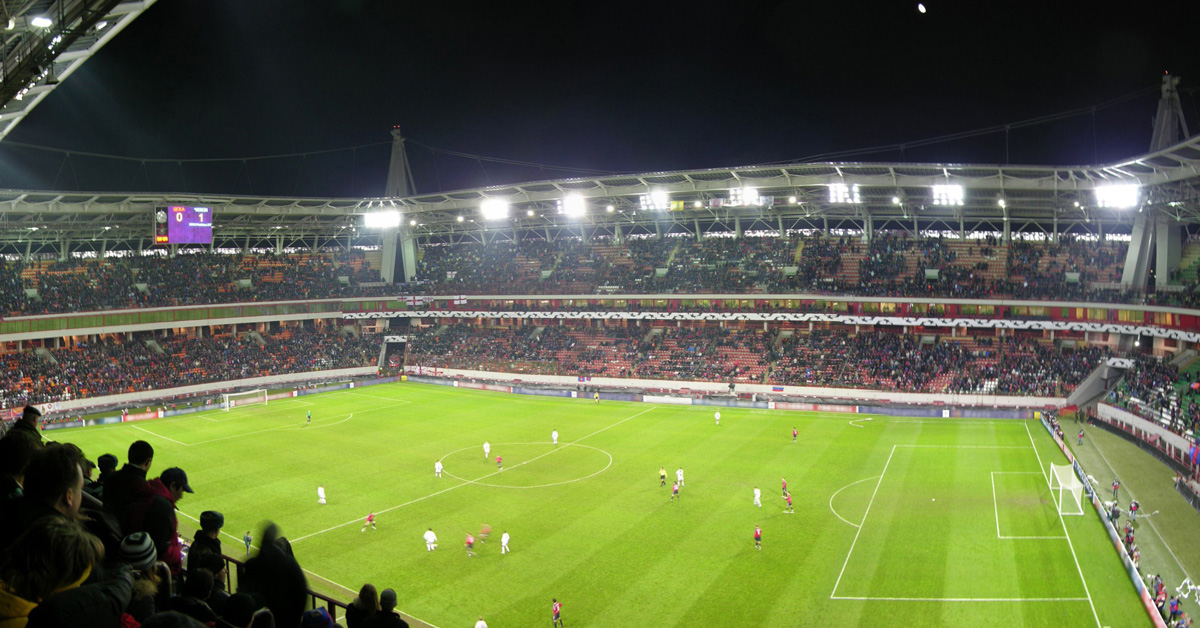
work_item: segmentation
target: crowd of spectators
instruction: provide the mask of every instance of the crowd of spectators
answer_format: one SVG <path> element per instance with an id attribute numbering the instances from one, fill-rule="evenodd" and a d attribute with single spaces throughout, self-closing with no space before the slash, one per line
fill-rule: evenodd
<path id="1" fill-rule="evenodd" d="M 192 252 L 169 258 L 157 255 L 31 262 L 0 260 L 0 316 L 219 303 L 245 301 L 269 301 L 378 295 L 386 293 L 377 269 L 372 268 L 362 252 L 339 251 L 302 254 L 273 254 L 244 255 Z M 36 297 L 27 296 L 26 290 L 36 290 Z"/>
<path id="2" fill-rule="evenodd" d="M 836 387 L 910 392 L 1066 396 L 1108 355 L 1100 348 L 1061 347 L 1029 339 L 980 338 L 968 349 L 958 340 L 876 331 L 853 334 L 846 330 L 790 331 L 724 328 L 717 325 L 686 327 L 606 327 L 599 329 L 573 325 L 540 327 L 529 325 L 483 327 L 463 323 L 412 329 L 407 364 L 415 366 L 567 375 Z"/>
<path id="3" fill-rule="evenodd" d="M 995 344 L 995 352 L 987 351 L 989 356 L 976 363 L 968 363 L 950 385 L 949 391 L 959 393 L 1047 396 L 1065 396 L 1109 356 L 1107 349 L 1093 346 L 1083 347 L 1057 348 L 1041 340 L 1015 337 L 1000 337 Z"/>
<path id="4" fill-rule="evenodd" d="M 902 233 L 882 231 L 867 244 L 853 237 L 674 237 L 584 241 L 577 239 L 436 243 L 419 246 L 415 284 L 402 288 L 384 285 L 361 251 L 325 251 L 303 254 L 231 254 L 192 252 L 171 258 L 155 255 L 24 263 L 17 261 L 0 261 L 0 316 L 219 303 L 391 295 L 410 290 L 435 295 L 478 294 L 754 294 L 798 292 L 805 294 L 904 297 L 999 298 L 1117 302 L 1147 301 L 1197 307 L 1200 299 L 1194 285 L 1148 297 L 1116 289 L 1127 244 L 1063 239 L 1058 243 L 1017 241 L 1007 244 L 990 237 L 965 241 L 936 238 L 913 239 Z M 36 297 L 26 296 L 26 289 L 36 290 Z"/>
<path id="5" fill-rule="evenodd" d="M 94 462 L 78 447 L 67 442 L 45 442 L 38 428 L 40 414 L 34 406 L 26 406 L 19 420 L 0 439 L 0 623 L 6 627 L 145 628 L 334 628 L 328 608 L 310 609 L 307 579 L 288 542 L 269 521 L 258 537 L 258 547 L 239 572 L 236 590 L 228 590 L 228 566 L 219 537 L 225 522 L 222 512 L 208 509 L 200 514 L 199 528 L 190 544 L 180 536 L 175 504 L 190 494 L 205 491 L 204 486 L 191 486 L 186 471 L 156 457 L 153 446 L 142 440 L 129 445 L 123 467 L 114 453 L 102 453 Z M 347 615 L 348 628 L 406 627 L 406 623 L 394 611 L 397 596 L 389 589 L 367 606 L 358 598 L 354 621 Z"/>
<path id="6" fill-rule="evenodd" d="M 1126 371 L 1120 384 L 1110 392 L 1106 401 L 1141 416 L 1159 421 L 1167 428 L 1183 436 L 1194 437 L 1200 434 L 1200 380 L 1195 369 L 1181 373 L 1176 366 L 1156 357 L 1139 355 L 1134 357 L 1134 366 Z"/>
<path id="7" fill-rule="evenodd" d="M 196 337 L 177 335 L 164 338 L 137 334 L 131 339 L 113 336 L 56 349 L 31 350 L 0 355 L 0 405 L 7 407 L 117 394 L 274 374 L 302 372 L 372 365 L 377 360 L 381 341 L 377 335 L 350 335 L 335 329 L 315 329 L 296 326 L 279 329 L 276 333 L 263 335 L 244 333 L 240 336 Z"/>

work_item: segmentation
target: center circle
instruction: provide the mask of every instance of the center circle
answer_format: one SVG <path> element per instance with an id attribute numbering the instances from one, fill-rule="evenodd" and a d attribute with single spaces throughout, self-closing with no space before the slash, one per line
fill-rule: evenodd
<path id="1" fill-rule="evenodd" d="M 607 451 L 591 446 L 575 443 L 555 445 L 545 442 L 491 444 L 490 457 L 481 461 L 482 445 L 473 445 L 449 452 L 439 459 L 444 465 L 443 474 L 463 482 L 488 487 L 508 489 L 527 489 L 544 488 L 583 481 L 604 472 L 612 465 L 613 458 Z M 507 477 L 528 478 L 529 472 L 535 470 L 551 474 L 557 472 L 572 473 L 573 478 L 552 482 L 545 482 L 524 486 L 497 483 L 493 480 Z M 451 469 L 456 469 L 463 475 L 466 469 L 479 469 L 474 475 L 480 479 L 473 480 L 455 474 Z M 503 456 L 504 470 L 499 470 L 495 463 L 495 456 Z M 583 450 L 597 452 L 579 456 Z M 603 464 L 602 468 L 587 472 Z"/>

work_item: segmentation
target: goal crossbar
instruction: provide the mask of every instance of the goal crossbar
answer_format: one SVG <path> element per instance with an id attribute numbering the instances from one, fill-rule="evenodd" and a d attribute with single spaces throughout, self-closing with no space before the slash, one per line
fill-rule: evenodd
<path id="1" fill-rule="evenodd" d="M 228 393 L 222 394 L 222 406 L 225 411 L 228 411 L 235 407 L 240 407 L 259 404 L 268 405 L 267 390 L 263 389 L 254 390 L 235 393 Z"/>

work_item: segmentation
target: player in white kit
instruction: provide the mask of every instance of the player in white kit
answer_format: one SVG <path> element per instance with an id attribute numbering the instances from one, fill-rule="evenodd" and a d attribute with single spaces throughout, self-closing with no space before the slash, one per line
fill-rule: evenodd
<path id="1" fill-rule="evenodd" d="M 442 462 L 439 460 L 435 462 L 435 477 L 439 478 L 442 477 L 443 466 Z"/>
<path id="2" fill-rule="evenodd" d="M 678 483 L 682 489 L 684 485 L 684 473 L 681 466 L 676 473 Z"/>
<path id="3" fill-rule="evenodd" d="M 718 411 L 716 411 L 714 415 L 715 423 L 715 424 L 719 426 L 720 419 L 722 414 Z"/>
<path id="4" fill-rule="evenodd" d="M 510 535 L 505 530 L 501 537 L 501 553 L 504 554 L 510 551 L 508 544 L 510 539 Z"/>
<path id="5" fill-rule="evenodd" d="M 761 508 L 762 507 L 761 500 L 761 490 L 756 486 L 753 491 L 754 497 L 754 505 Z"/>
<path id="6" fill-rule="evenodd" d="M 326 504 L 326 494 L 323 486 L 319 486 L 317 490 L 318 498 L 318 504 L 322 505 Z"/>
<path id="7" fill-rule="evenodd" d="M 485 456 L 485 460 L 490 459 L 490 443 L 486 441 L 483 445 L 483 449 Z"/>
<path id="8" fill-rule="evenodd" d="M 424 533 L 423 537 L 427 546 L 427 551 L 434 551 L 437 546 L 437 537 L 430 527 L 425 534 Z"/>
<path id="9" fill-rule="evenodd" d="M 551 435 L 552 439 L 552 444 L 557 445 L 558 438 L 558 434 L 557 430 L 553 430 Z"/>

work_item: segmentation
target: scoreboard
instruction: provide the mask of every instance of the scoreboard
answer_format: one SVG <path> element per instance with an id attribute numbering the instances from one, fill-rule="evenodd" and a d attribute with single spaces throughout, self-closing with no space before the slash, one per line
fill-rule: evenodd
<path id="1" fill-rule="evenodd" d="M 212 244 L 212 208 L 195 206 L 170 206 L 155 208 L 155 244 L 190 244 L 195 243 Z"/>

